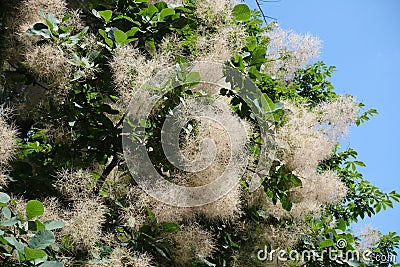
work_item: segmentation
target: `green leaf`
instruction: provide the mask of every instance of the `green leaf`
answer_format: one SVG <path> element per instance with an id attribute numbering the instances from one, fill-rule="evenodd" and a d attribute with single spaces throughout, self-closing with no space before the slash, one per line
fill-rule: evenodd
<path id="1" fill-rule="evenodd" d="M 24 249 L 24 245 L 20 242 L 13 236 L 9 236 L 11 237 L 4 237 L 5 240 L 11 245 L 16 248 L 19 252 L 23 253 Z"/>
<path id="2" fill-rule="evenodd" d="M 302 183 L 300 179 L 295 175 L 291 174 L 288 175 L 289 180 L 288 178 L 288 183 L 290 186 L 291 187 L 298 187 L 302 185 Z"/>
<path id="3" fill-rule="evenodd" d="M 162 230 L 163 232 L 174 233 L 179 232 L 181 230 L 178 224 L 171 222 L 163 222 L 161 226 L 162 226 Z"/>
<path id="4" fill-rule="evenodd" d="M 175 14 L 175 11 L 171 8 L 166 8 L 162 9 L 162 10 L 159 15 L 160 16 L 160 20 L 163 20 L 165 17 L 170 16 Z"/>
<path id="5" fill-rule="evenodd" d="M 105 10 L 103 11 L 98 11 L 98 13 L 105 21 L 107 24 L 111 19 L 112 15 L 112 11 L 110 10 Z"/>
<path id="6" fill-rule="evenodd" d="M 334 244 L 333 240 L 329 239 L 327 239 L 322 241 L 321 241 L 319 245 L 321 249 L 322 247 L 322 249 L 324 248 L 334 246 Z"/>
<path id="7" fill-rule="evenodd" d="M 252 56 L 251 60 L 250 65 L 258 65 L 264 63 L 266 60 L 265 55 L 266 57 L 266 47 L 257 47 L 253 52 L 252 50 L 251 56 Z"/>
<path id="8" fill-rule="evenodd" d="M 157 12 L 158 12 L 158 9 L 154 6 L 156 5 L 150 4 L 149 4 L 147 8 L 144 13 L 146 15 L 150 18 L 154 16 L 153 15 Z"/>
<path id="9" fill-rule="evenodd" d="M 55 240 L 55 236 L 54 235 L 51 231 L 47 230 L 41 230 L 30 240 L 29 244 L 28 244 L 30 248 L 39 249 L 44 249 L 48 246 L 54 244 Z"/>
<path id="10" fill-rule="evenodd" d="M 116 42 L 122 45 L 124 45 L 126 40 L 127 40 L 128 37 L 126 33 L 118 29 L 114 31 L 114 38 Z"/>
<path id="11" fill-rule="evenodd" d="M 247 41 L 246 48 L 247 46 L 248 51 L 252 51 L 256 48 L 257 44 L 257 38 L 254 36 L 249 36 L 246 41 Z"/>
<path id="12" fill-rule="evenodd" d="M 345 220 L 341 218 L 341 219 L 338 220 L 336 226 L 336 228 L 341 230 L 344 231 L 346 230 L 346 224 Z"/>
<path id="13" fill-rule="evenodd" d="M 24 250 L 24 252 L 26 260 L 32 260 L 39 259 L 43 258 L 47 256 L 46 252 L 40 249 L 34 249 L 27 247 L 25 247 Z"/>
<path id="14" fill-rule="evenodd" d="M 60 262 L 54 261 L 47 261 L 38 266 L 43 267 L 61 267 L 65 266 Z"/>
<path id="15" fill-rule="evenodd" d="M 50 231 L 51 230 L 59 229 L 64 227 L 65 226 L 65 222 L 61 221 L 48 221 L 44 223 L 45 229 Z"/>
<path id="16" fill-rule="evenodd" d="M 68 19 L 72 17 L 72 14 L 68 14 L 66 15 L 62 18 L 62 22 L 64 22 L 68 20 L 70 20 Z"/>
<path id="17" fill-rule="evenodd" d="M 46 25 L 42 23 L 36 23 L 33 27 L 32 29 L 28 29 L 26 32 L 29 34 L 34 35 L 41 36 L 48 39 L 51 37 L 51 33 L 50 30 L 47 25 Z"/>
<path id="18" fill-rule="evenodd" d="M 2 226 L 12 226 L 16 224 L 19 220 L 18 217 L 13 217 L 10 219 L 5 221 L 1 221 L 0 224 Z"/>
<path id="19" fill-rule="evenodd" d="M 4 207 L 3 209 L 2 207 L 2 213 L 6 219 L 11 219 L 12 213 L 11 215 L 11 211 L 8 207 Z"/>
<path id="20" fill-rule="evenodd" d="M 28 224 L 28 228 L 30 231 L 34 231 L 37 232 L 41 230 L 44 230 L 45 229 L 45 225 L 38 220 L 34 220 L 36 221 L 29 221 Z"/>
<path id="21" fill-rule="evenodd" d="M 6 193 L 0 192 L 0 203 L 8 203 L 10 200 L 9 194 L 8 196 Z"/>
<path id="22" fill-rule="evenodd" d="M 285 210 L 290 211 L 292 207 L 292 203 L 289 197 L 285 195 L 281 195 L 283 196 L 280 196 L 280 201 L 282 205 L 282 206 Z"/>
<path id="23" fill-rule="evenodd" d="M 199 83 L 201 78 L 199 72 L 193 72 L 189 73 L 186 77 L 186 81 L 185 82 L 191 85 Z"/>
<path id="24" fill-rule="evenodd" d="M 107 34 L 103 29 L 99 29 L 99 31 L 100 35 L 104 38 L 107 45 L 111 48 L 113 47 L 113 41 L 109 38 L 108 38 Z"/>
<path id="25" fill-rule="evenodd" d="M 138 27 L 133 27 L 128 31 L 126 33 L 127 37 L 131 37 L 134 36 L 139 29 Z"/>
<path id="26" fill-rule="evenodd" d="M 42 203 L 40 201 L 36 200 L 29 200 L 26 207 L 26 215 L 28 220 L 41 215 L 44 213 L 44 207 Z"/>
<path id="27" fill-rule="evenodd" d="M 249 7 L 245 4 L 237 4 L 233 9 L 232 13 L 234 20 L 239 21 L 246 21 L 250 19 L 251 15 L 251 11 Z"/>
<path id="28" fill-rule="evenodd" d="M 155 216 L 155 215 L 153 211 L 151 209 L 147 208 L 147 212 L 151 222 L 154 223 L 156 223 L 157 222 Z"/>

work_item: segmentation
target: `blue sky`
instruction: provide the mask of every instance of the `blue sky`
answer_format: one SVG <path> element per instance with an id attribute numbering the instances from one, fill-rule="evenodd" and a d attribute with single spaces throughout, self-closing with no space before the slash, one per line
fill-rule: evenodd
<path id="1" fill-rule="evenodd" d="M 365 178 L 385 191 L 395 190 L 400 192 L 400 175 L 398 170 L 400 166 L 400 134 L 399 100 L 400 91 L 400 0 L 338 0 L 332 1 L 310 0 L 280 0 L 282 1 L 263 3 L 262 8 L 266 15 L 276 18 L 283 29 L 291 29 L 300 33 L 310 33 L 319 37 L 323 40 L 323 49 L 320 59 L 328 65 L 333 65 L 337 67 L 337 71 L 331 80 L 337 91 L 341 94 L 347 93 L 355 96 L 357 100 L 365 103 L 368 108 L 376 108 L 380 113 L 359 127 L 354 127 L 347 140 L 341 143 L 343 148 L 351 147 L 357 150 L 359 154 L 359 159 L 365 162 L 367 166 L 360 170 Z M 396 203 L 394 209 L 382 211 L 370 219 L 363 220 L 360 225 L 371 225 L 384 233 L 395 231 L 400 235 L 400 204 Z M 255 0 L 246 0 L 247 5 L 256 9 Z"/>

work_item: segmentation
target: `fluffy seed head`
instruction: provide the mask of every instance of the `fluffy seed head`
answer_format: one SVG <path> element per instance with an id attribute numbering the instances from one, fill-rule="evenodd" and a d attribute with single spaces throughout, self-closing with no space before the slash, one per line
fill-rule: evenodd
<path id="1" fill-rule="evenodd" d="M 81 199 L 81 200 L 74 202 L 72 206 L 72 209 L 67 215 L 68 218 L 66 226 L 62 230 L 62 235 L 67 236 L 71 239 L 74 248 L 78 249 L 89 250 L 95 247 L 96 243 L 100 240 L 102 233 L 102 225 L 105 220 L 106 206 L 102 204 L 100 199 Z"/>
<path id="2" fill-rule="evenodd" d="M 315 169 L 322 160 L 327 159 L 332 154 L 333 148 L 336 143 L 335 140 L 328 139 L 323 132 L 318 130 L 317 126 L 319 125 L 317 114 L 309 110 L 304 106 L 298 105 L 284 100 L 284 104 L 288 115 L 288 121 L 276 131 L 276 137 L 277 143 L 280 148 L 279 151 L 280 157 L 284 164 L 290 168 L 300 173 L 302 171 Z"/>
<path id="3" fill-rule="evenodd" d="M 356 246 L 359 251 L 361 251 L 372 250 L 378 243 L 382 235 L 381 234 L 378 230 L 370 226 L 366 226 L 366 227 L 359 229 L 358 234 L 360 240 L 358 241 Z"/>
<path id="4" fill-rule="evenodd" d="M 72 70 L 71 66 L 68 62 L 68 58 L 65 56 L 64 52 L 57 47 L 50 44 L 47 44 L 39 46 L 34 46 L 26 52 L 25 56 L 29 66 L 30 71 L 41 81 L 44 82 L 50 86 L 54 86 L 63 89 L 67 86 L 69 82 L 69 78 Z"/>
<path id="5" fill-rule="evenodd" d="M 103 260 L 99 262 L 90 262 L 84 266 L 97 267 L 109 267 L 107 266 L 120 267 L 130 266 L 137 267 L 150 267 L 154 266 L 152 263 L 152 259 L 150 255 L 146 253 L 140 253 L 136 251 L 132 252 L 128 249 L 123 247 L 117 247 L 113 249 L 108 258 Z"/>
<path id="6" fill-rule="evenodd" d="M 215 62 L 219 62 L 224 63 L 231 59 L 234 53 L 238 52 L 244 47 L 247 35 L 243 28 L 236 25 L 226 25 L 218 28 L 215 32 L 210 34 L 206 29 L 204 32 L 200 31 L 196 42 L 196 46 L 197 54 L 193 55 L 197 60 Z"/>
<path id="7" fill-rule="evenodd" d="M 321 41 L 320 39 L 309 34 L 302 35 L 296 33 L 291 30 L 287 31 L 277 27 L 275 29 L 266 33 L 266 35 L 270 41 L 267 50 L 267 57 L 269 62 L 266 66 L 265 71 L 270 75 L 282 80 L 287 80 L 291 78 L 299 68 L 303 67 L 312 60 L 319 56 L 321 47 Z"/>
<path id="8" fill-rule="evenodd" d="M 135 92 L 153 75 L 162 70 L 171 66 L 171 55 L 167 53 L 155 55 L 152 59 L 148 59 L 137 49 L 129 45 L 127 45 L 117 50 L 110 63 L 111 68 L 113 72 L 113 81 L 117 89 L 121 96 L 120 101 L 125 109 L 128 105 L 130 100 Z"/>
<path id="9" fill-rule="evenodd" d="M 199 18 L 201 22 L 210 27 L 214 27 L 222 23 L 226 22 L 230 20 L 231 12 L 230 14 L 231 9 L 230 9 L 232 2 L 229 0 L 197 0 L 196 5 L 195 14 L 197 18 Z"/>
<path id="10" fill-rule="evenodd" d="M 6 122 L 3 117 L 8 115 L 8 110 L 0 107 L 0 144 L 1 142 L 0 151 L 0 185 L 5 185 L 7 180 L 6 181 L 5 173 L 7 172 L 8 166 L 9 161 L 14 157 L 17 147 L 17 142 L 15 138 L 17 134 L 17 130 L 11 125 Z"/>
<path id="11" fill-rule="evenodd" d="M 324 131 L 327 136 L 332 139 L 337 140 L 342 139 L 346 135 L 348 131 L 350 126 L 355 123 L 358 114 L 360 109 L 353 97 L 348 95 L 344 95 L 337 98 L 331 101 L 322 103 L 315 108 L 315 111 L 318 115 L 321 122 L 320 130 Z"/>
<path id="12" fill-rule="evenodd" d="M 197 225 L 193 224 L 188 226 L 183 226 L 181 230 L 172 237 L 177 248 L 177 250 L 173 252 L 173 256 L 174 260 L 178 266 L 188 266 L 191 261 L 199 258 L 200 257 L 206 258 L 211 257 L 216 248 L 215 240 L 210 232 L 204 230 Z"/>
<path id="13" fill-rule="evenodd" d="M 93 193 L 96 186 L 96 182 L 90 171 L 81 169 L 77 171 L 65 170 L 65 169 L 57 173 L 57 180 L 54 186 L 58 190 L 64 195 L 68 197 L 73 200 L 78 200 L 84 198 L 90 197 Z"/>

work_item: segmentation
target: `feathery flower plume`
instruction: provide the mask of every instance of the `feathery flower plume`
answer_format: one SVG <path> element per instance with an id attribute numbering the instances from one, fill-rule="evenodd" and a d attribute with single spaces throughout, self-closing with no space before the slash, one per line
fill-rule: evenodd
<path id="1" fill-rule="evenodd" d="M 59 171 L 57 175 L 57 179 L 54 185 L 57 190 L 72 200 L 78 200 L 83 198 L 87 198 L 93 195 L 96 186 L 96 182 L 91 172 L 87 170 L 83 170 L 73 171 L 64 169 L 64 170 Z"/>
<path id="2" fill-rule="evenodd" d="M 181 231 L 180 231 L 172 236 L 173 241 L 177 248 L 177 250 L 173 251 L 173 258 L 177 266 L 188 266 L 191 261 L 202 257 L 203 258 L 211 257 L 213 252 L 216 250 L 216 245 L 215 240 L 210 232 L 206 231 L 196 224 L 191 225 L 182 227 Z"/>
<path id="3" fill-rule="evenodd" d="M 17 134 L 17 130 L 11 125 L 6 122 L 4 118 L 9 115 L 9 110 L 2 107 L 0 107 L 0 144 L 1 142 L 0 151 L 0 186 L 6 185 L 7 181 L 5 174 L 7 173 L 9 161 L 14 157 L 17 147 L 17 142 L 15 138 Z"/>
<path id="4" fill-rule="evenodd" d="M 201 22 L 210 27 L 215 27 L 222 23 L 226 22 L 230 20 L 231 12 L 230 14 L 231 9 L 230 8 L 233 3 L 229 0 L 196 0 L 196 8 L 195 13 L 196 17 L 200 19 Z"/>
<path id="5" fill-rule="evenodd" d="M 73 248 L 77 249 L 90 250 L 94 248 L 96 244 L 100 239 L 102 235 L 102 225 L 105 221 L 105 214 L 107 209 L 105 205 L 101 203 L 101 199 L 80 199 L 82 200 L 76 201 L 72 204 L 72 210 L 65 216 L 68 217 L 66 226 L 62 229 L 61 234 L 64 236 L 68 236 L 72 242 Z"/>
<path id="6" fill-rule="evenodd" d="M 267 59 L 268 63 L 265 68 L 266 73 L 278 79 L 286 81 L 292 77 L 298 69 L 305 66 L 308 63 L 319 56 L 321 47 L 321 41 L 320 39 L 309 34 L 302 35 L 296 33 L 291 30 L 286 31 L 277 26 L 274 30 L 266 32 L 266 35 L 269 39 L 269 43 L 267 49 Z"/>
<path id="7" fill-rule="evenodd" d="M 68 59 L 60 48 L 50 44 L 47 44 L 39 46 L 33 46 L 32 48 L 27 50 L 25 56 L 29 66 L 30 70 L 38 80 L 44 82 L 50 86 L 53 86 L 61 88 L 65 88 L 69 84 L 70 80 L 70 76 L 72 71 L 72 66 L 68 63 Z"/>
<path id="8" fill-rule="evenodd" d="M 111 68 L 113 72 L 113 81 L 117 90 L 121 94 L 120 101 L 123 109 L 126 109 L 130 100 L 135 92 L 137 90 L 153 75 L 159 71 L 167 68 L 171 66 L 171 55 L 167 53 L 159 54 L 155 56 L 151 59 L 147 59 L 138 49 L 134 48 L 130 45 L 127 45 L 117 50 L 110 63 Z"/>
<path id="9" fill-rule="evenodd" d="M 115 247 L 111 252 L 108 258 L 99 262 L 90 262 L 84 266 L 97 267 L 106 267 L 110 266 L 115 267 L 123 267 L 127 266 L 138 267 L 150 267 L 154 266 L 152 263 L 152 259 L 150 255 L 146 253 L 132 252 L 128 249 L 123 247 Z"/>

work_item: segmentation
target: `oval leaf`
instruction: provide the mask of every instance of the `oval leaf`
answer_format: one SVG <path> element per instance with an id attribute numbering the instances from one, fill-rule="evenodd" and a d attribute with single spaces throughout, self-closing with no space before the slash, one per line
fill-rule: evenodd
<path id="1" fill-rule="evenodd" d="M 43 263 L 39 266 L 42 267 L 61 267 L 65 266 L 60 262 L 54 261 L 47 261 Z"/>
<path id="2" fill-rule="evenodd" d="M 171 8 L 164 8 L 160 13 L 160 18 L 161 20 L 168 16 L 174 15 L 175 13 L 175 11 Z"/>
<path id="3" fill-rule="evenodd" d="M 8 203 L 9 200 L 10 202 L 10 198 L 6 193 L 0 192 L 0 203 Z"/>
<path id="4" fill-rule="evenodd" d="M 120 44 L 123 44 L 127 39 L 127 34 L 124 32 L 120 30 L 115 30 L 114 33 L 114 37 L 116 42 Z"/>
<path id="5" fill-rule="evenodd" d="M 32 238 L 28 245 L 29 245 L 30 248 L 39 249 L 44 249 L 48 246 L 54 244 L 55 240 L 55 236 L 54 235 L 51 231 L 47 230 L 41 230 Z"/>
<path id="6" fill-rule="evenodd" d="M 59 229 L 65 226 L 65 222 L 61 221 L 48 221 L 44 223 L 45 229 L 48 230 L 52 230 Z"/>
<path id="7" fill-rule="evenodd" d="M 29 200 L 26 207 L 26 215 L 28 220 L 41 215 L 44 213 L 44 207 L 42 203 L 40 201 L 36 200 Z"/>
<path id="8" fill-rule="evenodd" d="M 334 244 L 334 242 L 332 240 L 328 239 L 321 241 L 320 244 L 320 248 L 324 248 L 333 246 Z"/>
<path id="9" fill-rule="evenodd" d="M 110 10 L 105 10 L 103 11 L 98 11 L 98 13 L 105 21 L 107 24 L 111 19 L 112 15 L 112 11 Z"/>
<path id="10" fill-rule="evenodd" d="M 27 247 L 24 248 L 24 252 L 26 259 L 27 260 L 31 260 L 40 259 L 46 257 L 47 255 L 44 250 L 38 249 L 34 249 Z"/>
<path id="11" fill-rule="evenodd" d="M 232 12 L 233 18 L 237 21 L 245 21 L 249 19 L 250 19 L 251 15 L 251 11 L 249 7 L 245 4 L 239 4 L 235 6 Z"/>

